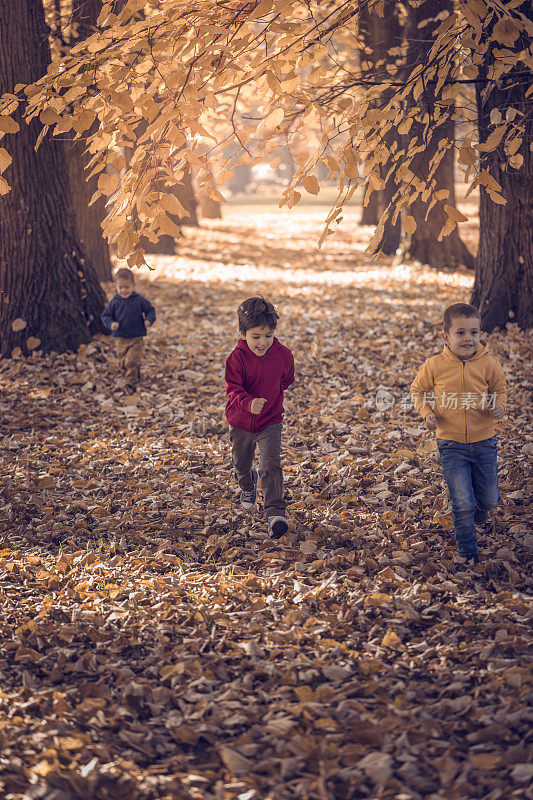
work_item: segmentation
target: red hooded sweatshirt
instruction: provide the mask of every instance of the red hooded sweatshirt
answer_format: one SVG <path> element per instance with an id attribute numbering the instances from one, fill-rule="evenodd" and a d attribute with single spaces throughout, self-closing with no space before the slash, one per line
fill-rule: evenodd
<path id="1" fill-rule="evenodd" d="M 232 427 L 237 427 L 250 432 L 258 432 L 270 425 L 281 422 L 283 417 L 283 393 L 294 381 L 294 360 L 291 351 L 274 337 L 272 345 L 262 357 L 258 356 L 253 353 L 244 339 L 239 339 L 238 344 L 226 361 L 225 376 L 228 399 L 225 411 L 227 420 Z M 267 400 L 260 414 L 252 414 L 250 410 L 253 398 L 262 398 Z"/>

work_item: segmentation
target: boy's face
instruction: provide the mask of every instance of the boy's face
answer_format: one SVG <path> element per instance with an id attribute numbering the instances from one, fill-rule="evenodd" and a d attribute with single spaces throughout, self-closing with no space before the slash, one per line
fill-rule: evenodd
<path id="1" fill-rule="evenodd" d="M 120 278 L 116 283 L 116 288 L 117 292 L 120 296 L 124 298 L 128 298 L 132 294 L 134 286 L 134 282 Z"/>
<path id="2" fill-rule="evenodd" d="M 264 355 L 273 343 L 274 334 L 273 330 L 264 326 L 258 326 L 248 330 L 245 335 L 241 333 L 241 336 L 246 342 L 253 353 L 260 357 Z"/>
<path id="3" fill-rule="evenodd" d="M 476 317 L 467 317 L 461 316 L 452 319 L 449 331 L 443 333 L 443 337 L 446 344 L 453 353 L 463 360 L 470 358 L 476 353 L 480 340 L 480 320 Z"/>

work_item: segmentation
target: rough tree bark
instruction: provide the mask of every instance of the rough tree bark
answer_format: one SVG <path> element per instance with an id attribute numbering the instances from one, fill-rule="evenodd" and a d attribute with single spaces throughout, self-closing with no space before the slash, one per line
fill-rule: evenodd
<path id="1" fill-rule="evenodd" d="M 416 221 L 417 229 L 412 235 L 407 251 L 409 257 L 436 268 L 457 267 L 461 264 L 471 269 L 474 265 L 474 258 L 460 237 L 457 228 L 439 243 L 438 236 L 446 220 L 446 216 L 439 203 L 431 210 L 426 221 L 427 205 L 420 200 L 416 200 L 410 207 L 410 213 Z M 431 48 L 435 30 L 440 24 L 440 20 L 436 17 L 444 11 L 453 12 L 453 0 L 424 0 L 416 6 L 409 5 L 406 27 L 406 37 L 408 42 L 407 61 L 408 66 L 413 67 L 417 64 L 427 62 L 429 52 Z M 448 118 L 453 114 L 453 106 L 449 105 L 447 109 L 448 120 L 438 127 L 439 135 L 433 139 L 429 146 L 414 159 L 411 168 L 416 175 L 423 181 L 427 180 L 430 168 L 430 162 L 437 149 L 437 141 L 444 138 L 454 142 L 454 121 Z M 454 169 L 454 149 L 450 147 L 435 172 L 434 178 L 438 189 L 448 189 L 449 193 L 446 203 L 455 206 Z M 429 115 L 434 116 L 435 105 L 434 91 L 432 86 L 427 86 L 425 90 L 426 110 Z M 410 131 L 410 137 L 423 137 L 424 124 L 415 118 Z M 418 25 L 426 19 L 431 21 L 420 29 Z"/>
<path id="2" fill-rule="evenodd" d="M 398 14 L 398 5 L 396 0 L 385 0 L 382 9 L 382 17 L 376 12 L 376 1 L 363 5 L 360 12 L 360 28 L 366 47 L 371 51 L 365 55 L 367 68 L 373 79 L 383 76 L 390 77 L 384 67 L 390 61 L 389 50 L 400 45 L 403 33 Z M 382 190 L 376 190 L 371 193 L 368 204 L 363 206 L 361 221 L 360 225 L 376 225 L 385 210 L 391 202 L 397 187 L 391 175 Z M 396 223 L 387 220 L 380 248 L 386 254 L 391 255 L 395 253 L 400 244 L 401 236 L 401 222 L 399 214 Z M 384 134 L 383 143 L 390 152 L 394 143 L 400 144 L 400 136 L 394 126 Z M 385 104 L 390 100 L 388 92 L 380 91 L 380 103 Z M 387 175 L 388 165 L 383 163 L 381 172 L 384 179 Z M 370 189 L 367 185 L 366 193 Z"/>
<path id="3" fill-rule="evenodd" d="M 101 224 L 106 215 L 106 197 L 101 197 L 89 206 L 89 202 L 97 189 L 98 174 L 86 181 L 87 174 L 86 167 L 90 158 L 86 153 L 86 136 L 79 139 L 72 138 L 66 145 L 73 203 L 79 236 L 98 278 L 102 281 L 112 281 L 112 268 L 108 243 L 103 236 Z M 69 42 L 72 46 L 93 34 L 102 5 L 102 0 L 73 0 L 72 15 L 77 24 L 77 35 Z M 90 132 L 94 133 L 97 128 L 96 124 Z"/>
<path id="4" fill-rule="evenodd" d="M 482 165 L 501 186 L 501 195 L 507 200 L 505 205 L 493 203 L 484 187 L 480 188 L 480 238 L 475 267 L 475 281 L 470 302 L 480 309 L 483 330 L 490 331 L 497 327 L 504 327 L 507 322 L 517 322 L 522 329 L 533 327 L 533 156 L 530 145 L 533 140 L 533 120 L 531 98 L 525 97 L 529 84 L 526 79 L 517 77 L 513 81 L 511 73 L 508 80 L 492 87 L 489 93 L 481 83 L 476 86 L 480 142 L 485 142 L 494 126 L 490 126 L 491 111 L 496 108 L 505 120 L 507 109 L 516 109 L 525 121 L 525 135 L 517 155 L 522 156 L 524 162 L 519 170 L 513 166 L 501 145 L 497 151 L 486 154 Z M 533 7 L 526 3 L 519 9 L 533 21 Z M 486 78 L 487 70 L 482 68 L 479 77 Z"/>
<path id="5" fill-rule="evenodd" d="M 2 143 L 14 160 L 4 175 L 12 188 L 0 201 L 0 353 L 7 356 L 19 345 L 24 353 L 29 336 L 40 342 L 39 347 L 46 352 L 71 350 L 90 340 L 92 333 L 102 329 L 100 315 L 106 299 L 77 235 L 72 203 L 64 144 L 45 135 L 37 152 L 33 149 L 42 126 L 36 119 L 28 126 L 18 112 L 14 116 L 20 127 L 20 132 L 6 136 Z M 41 0 L 18 0 L 4 5 L 0 21 L 0 93 L 13 91 L 15 84 L 33 82 L 45 73 L 51 59 Z M 13 330 L 14 319 L 22 319 L 26 324 L 22 331 Z"/>

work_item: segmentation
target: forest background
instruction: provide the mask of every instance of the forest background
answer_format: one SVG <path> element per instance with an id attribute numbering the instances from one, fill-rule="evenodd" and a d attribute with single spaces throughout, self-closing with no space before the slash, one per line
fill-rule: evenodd
<path id="1" fill-rule="evenodd" d="M 1 606 L 0 784 L 8 797 L 268 798 L 400 798 L 526 797 L 532 773 L 524 735 L 527 727 L 528 560 L 533 540 L 527 517 L 531 441 L 526 367 L 530 356 L 532 239 L 531 110 L 531 6 L 521 2 L 424 2 L 177 1 L 24 0 L 5 4 L 0 26 L 0 331 L 3 416 Z M 501 505 L 474 576 L 457 572 L 449 510 L 434 445 L 406 403 L 408 385 L 424 357 L 438 350 L 442 309 L 458 299 L 478 304 L 492 349 L 505 365 L 511 389 L 509 414 L 501 427 Z M 265 539 L 259 515 L 246 520 L 236 507 L 223 419 L 222 365 L 235 340 L 234 310 L 242 298 L 259 290 L 275 302 L 281 313 L 280 337 L 296 352 L 300 381 L 287 400 L 285 470 L 293 520 L 291 534 L 277 545 Z M 142 389 L 126 401 L 99 321 L 113 267 L 122 263 L 137 269 L 140 289 L 154 301 L 160 318 L 149 338 L 147 371 Z"/>

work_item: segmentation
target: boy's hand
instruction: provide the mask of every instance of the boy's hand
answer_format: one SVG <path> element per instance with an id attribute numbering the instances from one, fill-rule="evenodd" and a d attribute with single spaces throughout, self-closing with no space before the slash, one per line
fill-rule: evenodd
<path id="1" fill-rule="evenodd" d="M 435 430 L 437 426 L 437 418 L 434 412 L 430 412 L 425 418 L 426 424 L 429 430 Z"/>
<path id="2" fill-rule="evenodd" d="M 113 331 L 118 330 L 119 326 L 119 323 L 115 321 L 111 323 L 111 330 Z"/>
<path id="3" fill-rule="evenodd" d="M 252 414 L 260 414 L 263 408 L 267 401 L 265 398 L 253 398 L 250 409 Z"/>
<path id="4" fill-rule="evenodd" d="M 494 419 L 499 420 L 503 418 L 504 414 L 504 410 L 502 406 L 498 404 L 496 404 L 493 409 L 490 410 L 490 414 Z"/>
<path id="5" fill-rule="evenodd" d="M 147 319 L 145 319 L 145 325 L 147 328 L 151 327 L 151 322 Z"/>

